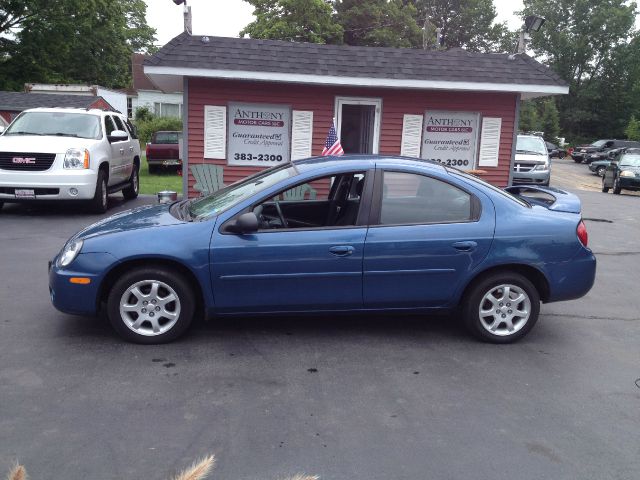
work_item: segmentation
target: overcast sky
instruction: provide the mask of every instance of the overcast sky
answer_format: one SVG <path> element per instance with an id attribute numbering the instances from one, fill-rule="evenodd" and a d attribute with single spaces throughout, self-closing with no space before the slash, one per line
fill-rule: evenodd
<path id="1" fill-rule="evenodd" d="M 245 26 L 252 21 L 252 7 L 242 0 L 188 0 L 188 4 L 192 7 L 193 23 L 193 34 L 236 37 Z M 159 45 L 163 45 L 183 31 L 182 6 L 176 6 L 172 0 L 145 0 L 148 6 L 147 19 L 149 25 L 157 29 L 157 39 Z M 512 13 L 522 8 L 522 0 L 493 0 L 498 12 L 498 21 L 507 21 L 511 29 L 519 28 L 520 22 Z"/>

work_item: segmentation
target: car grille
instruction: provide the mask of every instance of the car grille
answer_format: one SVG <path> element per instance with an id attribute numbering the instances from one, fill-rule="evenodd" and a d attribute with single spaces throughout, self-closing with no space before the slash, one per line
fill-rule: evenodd
<path id="1" fill-rule="evenodd" d="M 56 154 L 41 153 L 7 152 L 0 152 L 0 169 L 6 170 L 23 171 L 41 171 L 48 170 L 52 165 L 55 159 Z"/>
<path id="2" fill-rule="evenodd" d="M 515 163 L 514 167 L 514 171 L 517 172 L 527 172 L 531 171 L 534 167 L 535 166 L 534 164 L 516 163 Z"/>

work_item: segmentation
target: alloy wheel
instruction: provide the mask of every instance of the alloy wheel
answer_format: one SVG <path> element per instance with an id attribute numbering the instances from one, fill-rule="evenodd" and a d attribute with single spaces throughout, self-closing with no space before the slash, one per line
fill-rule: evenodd
<path id="1" fill-rule="evenodd" d="M 125 325 L 131 330 L 137 334 L 145 336 L 156 336 L 165 333 L 174 327 L 180 316 L 181 306 L 179 298 L 175 290 L 167 284 L 158 280 L 144 280 L 135 283 L 125 290 L 120 300 L 120 315 Z"/>
<path id="2" fill-rule="evenodd" d="M 510 336 L 521 330 L 528 322 L 531 312 L 531 301 L 525 290 L 516 285 L 510 284 L 501 284 L 490 289 L 483 297 L 479 307 L 479 316 L 482 327 L 492 334 L 498 336 Z"/>

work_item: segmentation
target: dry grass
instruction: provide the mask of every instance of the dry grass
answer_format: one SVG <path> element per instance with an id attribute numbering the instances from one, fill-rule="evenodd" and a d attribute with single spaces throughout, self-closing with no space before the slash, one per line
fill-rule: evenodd
<path id="1" fill-rule="evenodd" d="M 174 480 L 204 480 L 213 469 L 216 461 L 214 455 L 205 456 L 202 460 L 196 462 L 173 479 Z M 16 464 L 7 476 L 7 480 L 28 480 L 27 474 L 25 469 L 22 465 Z M 318 480 L 319 476 L 313 476 L 302 474 L 298 474 L 287 480 Z"/>

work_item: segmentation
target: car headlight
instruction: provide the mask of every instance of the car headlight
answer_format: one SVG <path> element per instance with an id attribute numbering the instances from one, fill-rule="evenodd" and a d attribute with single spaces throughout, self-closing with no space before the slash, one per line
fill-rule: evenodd
<path id="1" fill-rule="evenodd" d="M 81 250 L 83 245 L 83 241 L 79 239 L 66 243 L 63 249 L 60 253 L 57 261 L 58 267 L 65 267 L 69 265 L 77 256 Z"/>
<path id="2" fill-rule="evenodd" d="M 533 169 L 535 171 L 545 171 L 549 169 L 549 163 L 547 162 L 543 163 L 545 164 L 540 164 L 535 166 Z"/>
<path id="3" fill-rule="evenodd" d="M 65 155 L 63 166 L 67 169 L 88 169 L 90 157 L 88 149 L 81 149 L 73 148 L 68 150 Z"/>
<path id="4" fill-rule="evenodd" d="M 635 172 L 627 170 L 625 170 L 620 173 L 621 178 L 622 177 L 635 177 Z"/>

